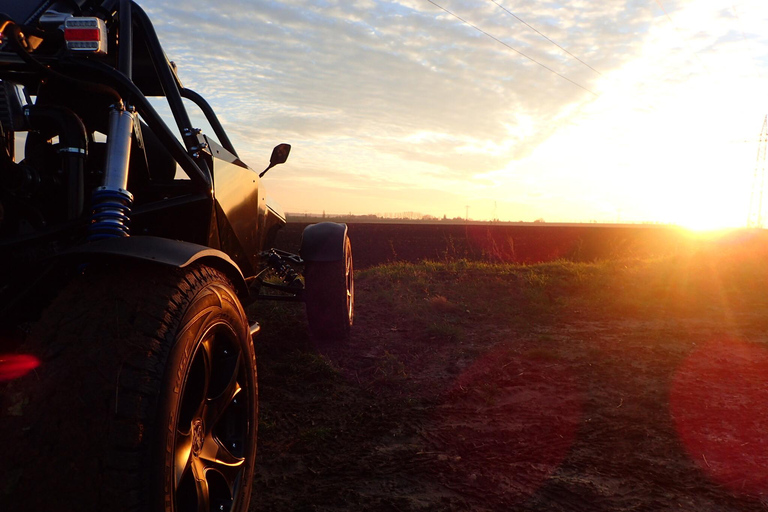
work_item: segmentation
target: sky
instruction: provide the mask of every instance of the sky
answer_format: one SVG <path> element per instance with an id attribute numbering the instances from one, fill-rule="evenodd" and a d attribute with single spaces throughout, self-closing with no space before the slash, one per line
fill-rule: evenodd
<path id="1" fill-rule="evenodd" d="M 768 4 L 765 0 L 315 0 L 260 1 L 234 0 L 168 2 L 161 0 L 139 0 L 154 24 L 168 57 L 177 63 L 182 83 L 205 96 L 218 113 L 242 159 L 257 171 L 266 167 L 272 147 L 284 141 L 293 146 L 287 163 L 270 171 L 262 182 L 287 212 L 428 215 L 504 221 L 673 223 L 696 228 L 741 227 L 757 215 L 762 165 L 758 165 L 758 142 L 768 105 Z"/>

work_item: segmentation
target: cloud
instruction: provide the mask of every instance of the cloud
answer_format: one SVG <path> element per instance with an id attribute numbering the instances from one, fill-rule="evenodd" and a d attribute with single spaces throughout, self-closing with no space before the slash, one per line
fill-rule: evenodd
<path id="1" fill-rule="evenodd" d="M 277 114 L 282 120 L 270 119 L 281 130 L 290 129 L 309 136 L 329 129 L 318 123 L 307 123 L 306 115 L 323 115 L 336 132 L 346 127 L 348 133 L 397 132 L 407 127 L 490 140 L 502 138 L 512 112 L 535 112 L 543 125 L 558 112 L 561 105 L 585 99 L 583 92 L 454 19 L 426 7 L 388 2 L 334 3 L 292 2 L 266 2 L 255 8 L 230 0 L 218 2 L 215 10 L 195 1 L 172 7 L 150 4 L 147 8 L 154 17 L 171 57 L 178 61 L 182 78 L 214 99 L 225 100 L 249 115 Z M 490 8 L 477 9 L 474 1 L 464 14 L 481 24 L 487 21 L 499 26 L 499 36 L 517 45 L 508 17 L 489 1 Z"/>
<path id="2" fill-rule="evenodd" d="M 424 0 L 298 0 L 253 2 L 244 0 L 166 2 L 146 0 L 142 4 L 154 22 L 169 57 L 178 63 L 180 76 L 187 85 L 205 95 L 224 119 L 238 150 L 247 160 L 262 161 L 276 142 L 289 141 L 296 148 L 289 165 L 312 173 L 309 181 L 348 190 L 352 184 L 379 186 L 384 176 L 393 187 L 432 189 L 455 198 L 484 182 L 476 176 L 531 172 L 526 166 L 513 165 L 539 154 L 535 150 L 574 125 L 601 135 L 600 125 L 612 125 L 611 137 L 643 138 L 637 127 L 680 123 L 680 130 L 692 130 L 688 123 L 665 114 L 666 108 L 691 117 L 688 84 L 697 83 L 696 93 L 712 89 L 714 102 L 727 102 L 727 90 L 747 72 L 757 80 L 768 63 L 767 41 L 760 22 L 768 17 L 759 0 L 743 0 L 735 11 L 710 0 L 662 0 L 663 11 L 657 3 L 638 0 L 513 2 L 497 2 L 597 70 L 598 74 L 551 43 L 491 1 L 435 0 L 442 6 L 505 43 L 499 43 Z M 595 97 L 544 68 L 542 64 L 600 95 Z M 589 169 L 588 154 L 571 166 Z M 557 187 L 556 183 L 536 181 L 538 188 Z M 507 48 L 506 44 L 538 61 L 540 65 Z M 742 112 L 744 102 L 733 100 L 732 109 Z M 743 116 L 723 122 L 744 123 Z M 289 182 L 292 169 L 280 173 Z"/>

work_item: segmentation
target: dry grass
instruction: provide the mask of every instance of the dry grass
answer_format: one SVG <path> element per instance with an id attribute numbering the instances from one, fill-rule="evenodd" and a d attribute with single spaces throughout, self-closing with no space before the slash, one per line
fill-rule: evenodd
<path id="1" fill-rule="evenodd" d="M 729 408 L 753 403 L 734 388 L 722 395 L 716 384 L 680 371 L 711 367 L 725 373 L 735 364 L 733 347 L 768 345 L 767 244 L 742 239 L 736 243 L 718 241 L 694 243 L 662 258 L 609 260 L 592 262 L 559 261 L 529 266 L 465 261 L 393 263 L 357 273 L 357 319 L 351 340 L 347 344 L 318 346 L 307 336 L 300 305 L 264 305 L 255 311 L 265 325 L 258 346 L 262 406 L 259 474 L 254 510 L 595 510 L 599 511 L 669 509 L 738 511 L 765 510 L 760 491 L 742 492 L 717 479 L 715 453 L 693 459 L 685 449 L 670 402 L 677 395 L 678 409 L 686 411 L 702 401 L 697 393 L 723 397 L 724 418 L 734 415 Z M 713 423 L 705 431 L 741 439 L 725 425 Z M 768 425 L 760 406 L 751 409 L 760 412 L 755 424 Z M 687 436 L 699 443 L 703 434 L 694 429 Z M 715 347 L 713 359 L 703 347 Z"/>

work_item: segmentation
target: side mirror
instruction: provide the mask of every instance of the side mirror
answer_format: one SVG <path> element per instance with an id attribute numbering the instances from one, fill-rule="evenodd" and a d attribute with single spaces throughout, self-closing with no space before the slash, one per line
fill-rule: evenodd
<path id="1" fill-rule="evenodd" d="M 285 163 L 287 160 L 291 149 L 291 145 L 286 143 L 281 143 L 274 148 L 270 159 L 270 163 L 268 167 L 263 171 L 259 175 L 260 178 L 264 176 L 268 170 L 277 165 Z"/>

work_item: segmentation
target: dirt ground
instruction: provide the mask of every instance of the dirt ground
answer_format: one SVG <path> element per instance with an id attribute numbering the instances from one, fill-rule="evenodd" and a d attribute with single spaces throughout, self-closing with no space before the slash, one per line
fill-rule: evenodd
<path id="1" fill-rule="evenodd" d="M 341 345 L 315 345 L 304 333 L 301 308 L 282 306 L 257 309 L 264 325 L 258 344 L 261 416 L 257 474 L 251 510 L 546 511 L 753 511 L 768 510 L 768 361 L 765 308 L 712 303 L 701 308 L 622 315 L 599 308 L 577 308 L 552 291 L 544 299 L 557 306 L 535 314 L 524 314 L 529 296 L 518 293 L 515 280 L 482 288 L 472 299 L 461 295 L 461 279 L 445 279 L 439 296 L 429 282 L 424 287 L 423 310 L 409 312 L 381 299 L 390 276 L 364 273 L 358 277 L 356 323 L 351 341 Z M 511 307 L 517 303 L 524 313 L 508 321 L 493 313 L 489 305 L 506 299 Z M 420 317 L 425 310 L 459 323 L 431 323 Z"/>
<path id="2" fill-rule="evenodd" d="M 493 264 L 461 260 L 415 264 L 399 263 L 365 269 L 356 276 L 356 319 L 350 341 L 339 344 L 314 342 L 308 337 L 302 304 L 259 302 L 248 314 L 263 325 L 256 341 L 260 414 L 257 462 L 251 511 L 718 511 L 768 511 L 768 298 L 767 241 L 748 245 L 740 241 L 657 259 L 582 263 L 559 261 L 534 266 Z M 12 486 L 14 476 L 0 469 L 0 488 Z M 30 451 L 46 465 L 46 446 Z M 2 453 L 6 459 L 16 438 L 6 436 L 11 442 Z"/>

